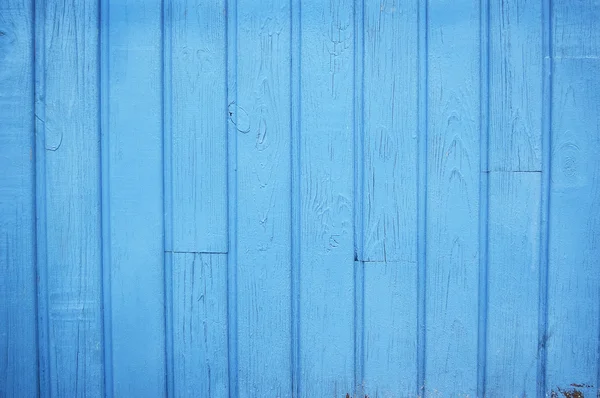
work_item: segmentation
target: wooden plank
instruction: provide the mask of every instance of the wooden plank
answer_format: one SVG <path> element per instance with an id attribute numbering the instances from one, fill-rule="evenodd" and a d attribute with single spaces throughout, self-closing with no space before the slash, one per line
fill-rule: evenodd
<path id="1" fill-rule="evenodd" d="M 416 262 L 407 263 L 389 262 L 364 262 L 365 272 L 364 280 L 365 368 L 364 392 L 368 397 L 416 396 L 417 366 L 417 346 L 416 335 L 417 299 L 416 295 L 417 267 Z"/>
<path id="2" fill-rule="evenodd" d="M 218 254 L 173 253 L 173 318 L 174 396 L 181 397 L 225 397 L 229 396 L 227 354 L 227 254 Z"/>
<path id="3" fill-rule="evenodd" d="M 301 172 L 300 191 L 301 221 L 300 254 L 300 324 L 299 328 L 300 348 L 300 396 L 341 396 L 352 395 L 354 378 L 354 302 L 353 187 L 354 183 L 353 170 L 353 64 L 353 2 L 347 1 L 324 2 L 313 0 L 302 3 L 301 11 L 300 90 L 301 127 L 300 134 Z"/>
<path id="4" fill-rule="evenodd" d="M 227 115 L 226 92 L 226 21 L 224 0 L 199 1 L 183 0 L 171 0 L 172 13 L 171 24 L 172 39 L 171 68 L 171 75 L 166 77 L 171 87 L 172 108 L 171 157 L 167 161 L 172 173 L 170 184 L 172 191 L 172 246 L 166 249 L 184 252 L 227 252 L 227 199 L 226 189 L 227 155 L 226 127 Z"/>
<path id="5" fill-rule="evenodd" d="M 521 0 L 508 2 L 490 2 L 489 65 L 489 192 L 487 302 L 486 362 L 485 367 L 486 395 L 536 395 L 538 344 L 538 323 L 540 218 L 542 143 L 542 79 L 533 77 L 542 75 L 542 4 Z"/>
<path id="6" fill-rule="evenodd" d="M 489 44 L 490 48 L 489 71 L 489 104 L 490 110 L 489 121 L 490 125 L 489 146 L 489 170 L 520 171 L 541 171 L 541 125 L 542 81 L 540 77 L 542 73 L 542 9 L 541 2 L 526 0 L 512 0 L 502 2 L 490 1 L 490 23 Z"/>
<path id="7" fill-rule="evenodd" d="M 598 29 L 598 22 L 600 19 L 600 3 L 596 0 L 579 0 L 570 2 L 556 1 L 551 2 L 552 27 L 551 31 L 552 35 L 552 56 L 556 58 L 571 57 L 592 58 L 596 58 L 600 56 L 600 29 Z"/>
<path id="8" fill-rule="evenodd" d="M 108 2 L 108 15 L 103 15 L 103 27 L 108 30 L 107 65 L 109 78 L 107 90 L 109 112 L 107 125 L 108 145 L 107 168 L 109 175 L 107 185 L 103 188 L 108 190 L 109 234 L 109 255 L 111 312 L 108 316 L 112 325 L 112 362 L 110 372 L 113 377 L 113 386 L 107 386 L 108 393 L 117 396 L 163 396 L 165 392 L 165 356 L 163 208 L 162 120 L 161 19 L 162 10 L 161 1 L 133 0 Z"/>
<path id="9" fill-rule="evenodd" d="M 479 135 L 480 100 L 479 91 L 480 71 L 479 2 L 472 0 L 451 1 L 443 0 L 431 0 L 428 9 L 428 85 L 427 213 L 426 323 L 425 394 L 455 395 L 464 394 L 473 396 L 477 393 L 478 325 L 479 231 L 479 184 L 480 150 Z"/>
<path id="10" fill-rule="evenodd" d="M 0 124 L 2 132 L 0 138 L 0 235 L 0 321 L 0 396 L 4 397 L 37 395 L 37 368 L 35 239 L 34 108 L 33 9 L 31 2 L 5 1 L 0 4 L 0 89 Z"/>
<path id="11" fill-rule="evenodd" d="M 551 178 L 549 232 L 548 304 L 547 351 L 547 393 L 564 394 L 569 393 L 573 396 L 593 396 L 598 390 L 600 320 L 599 307 L 600 274 L 598 270 L 600 255 L 599 235 L 600 227 L 600 118 L 598 111 L 600 84 L 597 78 L 600 72 L 600 63 L 598 59 L 564 59 L 554 60 L 552 85 Z"/>
<path id="12" fill-rule="evenodd" d="M 417 67 L 417 1 L 403 2 L 397 0 L 382 3 L 369 1 L 365 2 L 364 47 L 364 188 L 363 196 L 364 216 L 364 250 L 362 261 L 416 262 L 417 176 Z"/>
<path id="13" fill-rule="evenodd" d="M 239 397 L 274 396 L 292 396 L 291 359 L 291 286 L 290 219 L 291 215 L 290 146 L 290 4 L 276 1 L 256 2 L 252 0 L 238 0 L 237 7 L 237 101 L 232 110 L 237 114 L 237 163 L 237 243 L 238 381 Z"/>
<path id="14" fill-rule="evenodd" d="M 418 152 L 417 131 L 417 88 L 418 68 L 416 55 L 418 42 L 418 3 L 394 1 L 384 3 L 367 1 L 364 6 L 364 175 L 361 189 L 364 222 L 364 246 L 361 259 L 364 263 L 364 391 L 367 396 L 391 396 L 416 394 L 417 368 L 417 244 L 417 156 Z"/>
<path id="15" fill-rule="evenodd" d="M 42 99 L 36 110 L 38 142 L 42 174 L 37 177 L 44 180 L 45 190 L 38 205 L 45 208 L 45 230 L 38 230 L 38 238 L 44 240 L 46 261 L 38 265 L 43 271 L 45 290 L 39 300 L 47 300 L 39 306 L 45 310 L 41 316 L 46 319 L 47 337 L 41 342 L 46 360 L 40 362 L 40 371 L 46 378 L 41 387 L 41 395 L 70 396 L 100 396 L 104 395 L 103 374 L 101 266 L 100 166 L 98 94 L 98 5 L 95 1 L 79 5 L 49 1 L 39 5 L 45 18 L 36 26 L 44 40 L 40 42 L 36 57 L 42 59 L 40 84 L 36 90 Z"/>
<path id="16" fill-rule="evenodd" d="M 600 196 L 600 145 L 599 136 L 600 120 L 598 109 L 600 85 L 597 78 L 600 71 L 600 38 L 597 27 L 600 4 L 590 1 L 580 1 L 567 4 L 550 3 L 550 18 L 545 22 L 550 33 L 547 54 L 555 57 L 548 60 L 550 78 L 548 91 L 550 134 L 546 155 L 550 166 L 548 225 L 547 327 L 541 341 L 546 346 L 545 381 L 545 394 L 588 396 L 598 392 L 600 381 L 599 356 L 600 322 L 599 303 L 600 277 L 598 270 L 600 251 L 598 243 Z"/>
<path id="17" fill-rule="evenodd" d="M 489 175 L 489 198 L 488 305 L 487 336 L 486 396 L 536 396 L 536 376 L 538 349 L 537 337 L 538 333 L 538 302 L 540 206 L 541 191 L 541 173 L 534 172 L 530 173 L 496 172 Z"/>

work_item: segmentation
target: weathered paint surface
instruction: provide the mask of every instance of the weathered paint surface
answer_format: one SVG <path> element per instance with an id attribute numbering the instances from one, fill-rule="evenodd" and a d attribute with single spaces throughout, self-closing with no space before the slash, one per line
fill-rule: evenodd
<path id="1" fill-rule="evenodd" d="M 410 397 L 481 396 L 596 397 L 600 390 L 600 7 L 599 1 L 463 0 L 289 0 L 95 0 L 83 2 L 0 0 L 0 397 Z"/>

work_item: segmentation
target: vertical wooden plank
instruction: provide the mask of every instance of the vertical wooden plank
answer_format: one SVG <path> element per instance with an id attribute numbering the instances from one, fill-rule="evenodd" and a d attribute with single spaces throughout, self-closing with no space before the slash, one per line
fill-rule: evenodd
<path id="1" fill-rule="evenodd" d="M 416 292 L 417 266 L 415 262 L 364 262 L 365 270 L 365 381 L 365 394 L 370 397 L 416 396 L 417 348 L 416 333 L 417 301 Z"/>
<path id="2" fill-rule="evenodd" d="M 599 331 L 599 304 L 600 274 L 598 270 L 600 254 L 600 211 L 600 116 L 598 112 L 600 85 L 598 79 L 600 72 L 600 61 L 596 58 L 577 58 L 562 58 L 554 61 L 552 87 L 551 175 L 548 289 L 547 368 L 547 392 L 558 394 L 567 392 L 577 396 L 591 396 L 598 391 Z"/>
<path id="3" fill-rule="evenodd" d="M 290 130 L 291 184 L 290 189 L 291 193 L 290 242 L 291 264 L 291 336 L 292 340 L 291 355 L 292 383 L 292 397 L 300 397 L 301 364 L 300 345 L 300 273 L 301 257 L 300 259 L 302 233 L 301 228 L 302 201 L 301 178 L 302 163 L 301 158 L 301 69 L 302 65 L 301 58 L 302 51 L 301 46 L 301 5 L 300 0 L 290 0 L 290 7 L 290 99 Z"/>
<path id="4" fill-rule="evenodd" d="M 353 220 L 353 94 L 353 2 L 336 0 L 329 3 L 314 0 L 301 3 L 301 132 L 301 184 L 300 293 L 300 396 L 328 396 L 343 397 L 353 392 L 354 334 L 354 316 L 353 277 L 354 273 Z"/>
<path id="5" fill-rule="evenodd" d="M 552 44 L 551 42 L 552 55 L 557 58 L 568 57 L 594 58 L 599 56 L 600 44 L 600 31 L 598 28 L 598 22 L 600 19 L 600 5 L 597 0 L 578 0 L 569 2 L 557 1 L 550 2 L 552 19 L 551 24 Z"/>
<path id="6" fill-rule="evenodd" d="M 385 2 L 366 1 L 364 7 L 364 184 L 357 193 L 363 196 L 364 249 L 360 260 L 364 260 L 364 312 L 365 332 L 364 393 L 370 396 L 390 396 L 416 394 L 417 366 L 417 279 L 416 275 L 417 249 L 417 120 L 417 85 L 418 65 L 416 57 L 418 41 L 418 2 L 389 1 Z"/>
<path id="7" fill-rule="evenodd" d="M 209 396 L 224 396 L 228 394 L 227 339 L 227 260 L 223 255 L 227 252 L 227 154 L 226 5 L 224 0 L 205 2 L 173 0 L 165 3 L 165 86 L 165 190 L 167 270 L 173 270 L 166 283 L 167 290 L 172 296 L 171 307 L 167 308 L 169 334 L 168 358 L 172 358 L 173 374 L 170 382 L 175 396 L 194 396 L 198 394 Z M 198 290 L 198 282 L 211 287 L 208 293 Z M 189 302 L 196 295 L 202 306 Z"/>
<path id="8" fill-rule="evenodd" d="M 425 392 L 434 395 L 462 394 L 475 395 L 477 386 L 478 297 L 479 235 L 479 121 L 480 113 L 479 100 L 479 54 L 479 2 L 472 0 L 453 1 L 441 0 L 430 0 L 428 12 L 428 108 L 427 242 L 426 309 L 427 318 Z"/>
<path id="9" fill-rule="evenodd" d="M 508 172 L 490 173 L 489 204 L 489 239 L 487 349 L 486 384 L 486 395 L 497 396 L 536 396 L 536 369 L 538 350 L 537 336 L 538 332 L 538 297 L 540 208 L 541 188 L 541 174 L 537 172 L 518 173 Z"/>
<path id="10" fill-rule="evenodd" d="M 418 67 L 417 98 L 418 102 L 417 121 L 418 134 L 417 143 L 418 148 L 417 165 L 417 301 L 417 396 L 423 396 L 425 388 L 426 352 L 426 319 L 427 301 L 426 297 L 427 255 L 427 192 L 428 156 L 427 152 L 428 146 L 428 96 L 428 9 L 429 5 L 427 1 L 421 1 L 418 6 L 417 17 L 418 40 L 417 51 Z"/>
<path id="11" fill-rule="evenodd" d="M 166 249 L 183 252 L 216 252 L 225 253 L 227 249 L 226 152 L 226 121 L 227 115 L 226 92 L 226 21 L 224 0 L 199 1 L 185 0 L 171 0 L 172 16 L 169 22 L 172 30 L 172 55 L 171 75 L 172 121 L 171 154 L 168 165 L 171 169 L 172 179 L 169 183 L 172 190 L 172 246 Z"/>
<path id="12" fill-rule="evenodd" d="M 44 16 L 35 27 L 43 32 L 38 55 L 44 62 L 39 71 L 45 84 L 38 92 L 42 99 L 36 112 L 38 143 L 43 156 L 37 158 L 46 174 L 37 177 L 45 180 L 45 191 L 38 206 L 45 206 L 45 230 L 38 232 L 46 247 L 46 262 L 38 266 L 44 267 L 45 291 L 41 299 L 48 300 L 40 306 L 47 311 L 47 338 L 44 342 L 48 358 L 39 365 L 49 384 L 42 384 L 42 395 L 69 396 L 102 396 L 104 392 L 103 379 L 101 267 L 100 171 L 98 101 L 98 32 L 97 27 L 98 7 L 96 2 L 84 3 L 47 1 L 37 4 Z"/>
<path id="13" fill-rule="evenodd" d="M 110 256 L 112 347 L 112 370 L 114 386 L 106 386 L 114 396 L 164 396 L 165 390 L 164 272 L 163 217 L 162 110 L 161 2 L 143 0 L 109 1 L 103 25 L 108 31 L 108 132 L 108 160 L 109 186 L 109 221 Z"/>
<path id="14" fill-rule="evenodd" d="M 37 371 L 36 301 L 35 243 L 34 104 L 33 11 L 32 2 L 6 1 L 0 4 L 0 100 L 0 171 L 0 259 L 0 346 L 0 397 L 22 396 L 36 396 L 38 384 Z"/>
<path id="15" fill-rule="evenodd" d="M 579 1 L 570 3 L 552 2 L 550 6 L 548 55 L 554 57 L 549 59 L 550 86 L 548 91 L 550 134 L 547 154 L 550 167 L 549 202 L 547 331 L 543 337 L 547 352 L 545 393 L 554 395 L 592 396 L 599 391 L 600 318 L 600 274 L 598 270 L 600 251 L 599 237 L 600 225 L 600 118 L 598 111 L 599 104 L 600 44 L 597 23 L 600 7 L 597 1 Z"/>
<path id="16" fill-rule="evenodd" d="M 290 192 L 291 188 L 290 175 L 290 4 L 273 1 L 257 2 L 250 0 L 239 0 L 237 6 L 237 101 L 229 110 L 237 114 L 237 213 L 238 217 L 237 240 L 237 280 L 239 397 L 273 396 L 284 397 L 292 396 L 291 377 L 291 313 Z"/>
<path id="17" fill-rule="evenodd" d="M 173 340 L 174 372 L 174 397 L 228 397 L 228 372 L 226 344 L 227 338 L 227 254 L 218 254 L 173 253 L 173 326 L 174 336 Z"/>
<path id="18" fill-rule="evenodd" d="M 531 396 L 536 394 L 536 367 L 538 355 L 538 325 L 540 212 L 541 184 L 542 80 L 542 6 L 539 2 L 517 0 L 508 2 L 490 2 L 489 115 L 489 205 L 488 244 L 489 248 L 487 329 L 486 394 L 497 395 L 524 395 Z"/>
<path id="19" fill-rule="evenodd" d="M 238 290 L 237 271 L 238 252 L 237 248 L 238 236 L 238 216 L 237 212 L 238 170 L 237 164 L 238 160 L 238 122 L 244 123 L 245 119 L 243 113 L 238 114 L 237 107 L 237 77 L 238 51 L 237 10 L 238 0 L 227 0 L 227 98 L 229 122 L 227 126 L 227 179 L 228 233 L 227 280 L 227 305 L 228 357 L 229 397 L 237 397 L 239 393 L 238 338 L 238 307 L 237 294 Z"/>
<path id="20" fill-rule="evenodd" d="M 401 2 L 396 0 L 385 2 L 365 1 L 364 66 L 364 190 L 363 195 L 364 215 L 364 261 L 416 262 L 416 235 L 417 133 L 417 58 L 417 1 Z"/>
<path id="21" fill-rule="evenodd" d="M 520 171 L 541 171 L 541 122 L 542 100 L 542 59 L 542 9 L 541 2 L 528 0 L 512 0 L 503 2 L 490 1 L 490 23 L 489 42 L 490 50 L 489 77 L 490 109 L 489 170 Z"/>

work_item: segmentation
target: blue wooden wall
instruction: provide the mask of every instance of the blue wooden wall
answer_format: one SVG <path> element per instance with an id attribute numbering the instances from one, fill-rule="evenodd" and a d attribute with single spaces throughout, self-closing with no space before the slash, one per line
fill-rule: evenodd
<path id="1" fill-rule="evenodd" d="M 0 0 L 0 397 L 475 397 L 596 397 L 600 381 L 600 0 L 84 0 Z"/>

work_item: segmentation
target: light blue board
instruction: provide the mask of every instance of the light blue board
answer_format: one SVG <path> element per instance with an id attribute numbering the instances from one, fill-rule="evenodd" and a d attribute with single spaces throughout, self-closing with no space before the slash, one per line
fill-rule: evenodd
<path id="1" fill-rule="evenodd" d="M 542 91 L 542 1 L 514 0 L 502 2 L 489 0 L 489 7 L 489 91 L 489 170 L 494 171 L 537 172 L 541 171 L 542 144 L 541 135 Z"/>
<path id="2" fill-rule="evenodd" d="M 469 0 L 457 1 L 431 0 L 428 11 L 428 116 L 426 246 L 426 330 L 425 395 L 444 396 L 449 393 L 474 396 L 477 388 L 478 330 L 479 203 L 480 137 L 479 125 L 480 111 L 479 101 L 480 73 L 479 2 Z"/>
<path id="3" fill-rule="evenodd" d="M 597 59 L 565 58 L 554 61 L 552 123 L 552 158 L 550 204 L 550 231 L 548 284 L 547 371 L 546 392 L 580 390 L 586 397 L 598 390 L 599 353 L 598 338 L 600 329 L 598 294 L 600 287 L 600 250 L 597 233 L 600 229 L 600 145 L 598 103 L 600 63 Z"/>
<path id="4" fill-rule="evenodd" d="M 600 290 L 598 233 L 600 229 L 599 32 L 600 5 L 594 0 L 565 2 L 437 0 L 403 2 L 391 0 L 258 2 L 249 0 L 103 0 L 99 3 L 19 2 L 4 0 L 0 10 L 0 396 L 279 396 L 283 397 L 526 396 L 596 396 L 599 382 Z"/>
<path id="5" fill-rule="evenodd" d="M 353 167 L 353 64 L 353 2 L 337 1 L 330 3 L 315 0 L 301 3 L 300 30 L 301 35 L 300 68 L 300 204 L 300 227 L 299 334 L 300 354 L 299 395 L 303 397 L 352 395 L 354 380 L 354 302 L 353 188 L 354 184 Z"/>
<path id="6" fill-rule="evenodd" d="M 237 102 L 231 107 L 237 118 L 232 134 L 237 136 L 237 277 L 238 397 L 272 396 L 292 397 L 291 358 L 291 280 L 290 219 L 291 215 L 290 146 L 291 138 L 290 119 L 290 4 L 276 1 L 256 2 L 252 0 L 238 0 L 237 5 Z"/>
<path id="7" fill-rule="evenodd" d="M 364 283 L 364 347 L 365 351 L 364 368 L 364 393 L 370 397 L 395 397 L 400 395 L 414 397 L 418 396 L 417 387 L 417 298 L 416 294 L 417 266 L 416 262 L 372 262 L 364 263 L 365 270 Z"/>
<path id="8" fill-rule="evenodd" d="M 538 348 L 538 309 L 539 248 L 541 172 L 496 172 L 489 175 L 489 205 L 488 236 L 492 237 L 489 242 L 487 332 L 486 394 L 492 396 L 536 396 Z"/>
<path id="9" fill-rule="evenodd" d="M 417 255 L 416 235 L 417 215 L 416 209 L 417 203 L 417 114 L 418 106 L 417 95 L 418 65 L 416 56 L 417 50 L 417 2 L 390 1 L 383 3 L 366 1 L 364 13 L 364 81 L 362 85 L 364 98 L 364 179 L 362 192 L 364 217 L 364 236 L 363 261 L 376 261 L 415 262 Z"/>
<path id="10" fill-rule="evenodd" d="M 103 73 L 107 85 L 103 92 L 106 100 L 102 110 L 108 119 L 105 126 L 103 170 L 107 175 L 103 188 L 107 192 L 104 210 L 107 214 L 105 245 L 109 245 L 105 267 L 109 270 L 105 282 L 111 285 L 104 293 L 109 296 L 111 311 L 105 312 L 105 321 L 113 327 L 107 330 L 113 362 L 105 364 L 112 384 L 105 387 L 109 396 L 163 396 L 165 392 L 165 378 L 164 255 L 162 89 L 161 3 L 157 1 L 105 1 L 103 20 Z"/>
<path id="11" fill-rule="evenodd" d="M 226 288 L 227 266 L 227 254 L 218 254 L 173 253 L 173 260 L 173 359 L 173 374 L 174 384 L 173 397 L 229 397 L 227 351 L 227 293 Z"/>
<path id="12" fill-rule="evenodd" d="M 45 246 L 45 259 L 38 257 L 38 269 L 40 281 L 40 329 L 40 352 L 41 396 L 101 397 L 104 393 L 103 376 L 103 349 L 101 272 L 100 153 L 98 65 L 98 3 L 89 2 L 78 7 L 60 2 L 48 1 L 36 3 L 39 17 L 36 21 L 36 58 L 39 62 L 36 71 L 36 115 L 38 200 L 37 209 L 41 221 L 37 230 L 38 252 Z"/>
<path id="13" fill-rule="evenodd" d="M 181 252 L 208 252 L 227 253 L 226 129 L 227 113 L 226 92 L 226 29 L 225 0 L 200 1 L 173 0 L 165 2 L 165 9 L 171 8 L 170 19 L 165 21 L 169 49 L 165 48 L 165 67 L 171 69 L 164 78 L 171 96 L 167 98 L 169 109 L 166 133 L 171 143 L 170 155 L 165 158 L 165 171 L 172 174 L 164 186 L 171 190 L 172 242 L 168 240 L 166 249 Z"/>
<path id="14" fill-rule="evenodd" d="M 598 22 L 600 19 L 600 4 L 595 0 L 580 0 L 569 2 L 544 0 L 549 3 L 551 15 L 550 25 L 552 56 L 558 59 L 565 57 L 584 58 L 593 58 L 599 56 L 600 42 L 600 31 L 598 28 Z"/>
<path id="15" fill-rule="evenodd" d="M 598 391 L 600 322 L 598 296 L 600 288 L 600 250 L 597 233 L 600 229 L 600 136 L 598 132 L 600 121 L 598 112 L 600 61 L 596 58 L 575 51 L 554 60 L 552 84 L 552 128 L 551 133 L 552 163 L 551 168 L 549 258 L 548 285 L 547 369 L 546 392 L 577 391 L 587 396 Z M 568 18 L 568 13 L 556 14 L 557 19 Z M 558 48 L 563 37 L 556 38 Z M 572 40 L 567 34 L 564 40 Z"/>
<path id="16" fill-rule="evenodd" d="M 226 94 L 226 11 L 224 1 L 196 2 L 178 1 L 163 2 L 164 22 L 164 132 L 165 240 L 166 341 L 168 393 L 175 396 L 227 396 L 229 390 L 227 352 L 227 175 L 226 136 L 227 111 Z"/>
<path id="17" fill-rule="evenodd" d="M 571 4 L 552 3 L 550 50 L 554 58 L 551 67 L 550 150 L 551 158 L 549 203 L 548 322 L 545 336 L 547 351 L 546 378 L 545 390 L 547 394 L 583 394 L 581 396 L 592 396 L 600 390 L 600 349 L 599 345 L 600 327 L 600 248 L 597 235 L 600 230 L 600 119 L 598 110 L 600 83 L 598 77 L 600 73 L 600 34 L 597 28 L 600 5 L 596 2 L 575 2 Z"/>
<path id="18" fill-rule="evenodd" d="M 37 369 L 35 239 L 35 189 L 34 105 L 33 18 L 33 8 L 31 3 L 23 4 L 17 1 L 0 2 L 0 149 L 0 230 L 0 359 L 0 396 L 36 396 L 38 383 Z"/>
<path id="19" fill-rule="evenodd" d="M 493 396 L 535 396 L 537 389 L 537 371 L 539 358 L 538 341 L 538 308 L 540 265 L 540 240 L 542 125 L 542 2 L 513 1 L 509 2 L 490 2 L 489 44 L 489 129 L 487 133 L 489 141 L 489 188 L 487 231 L 488 258 L 487 271 L 487 319 L 485 375 L 485 394 Z"/>
<path id="20" fill-rule="evenodd" d="M 363 29 L 364 43 L 356 43 L 364 48 L 364 79 L 358 89 L 356 101 L 364 100 L 363 109 L 364 127 L 358 140 L 363 150 L 364 164 L 357 166 L 364 168 L 356 193 L 362 200 L 363 230 L 359 232 L 359 255 L 364 262 L 364 326 L 363 330 L 364 354 L 364 394 L 371 396 L 395 396 L 400 393 L 417 396 L 417 177 L 417 157 L 418 153 L 417 118 L 418 60 L 415 56 L 418 44 L 418 3 L 394 1 L 382 2 L 366 1 L 364 5 L 364 26 L 356 29 Z"/>

